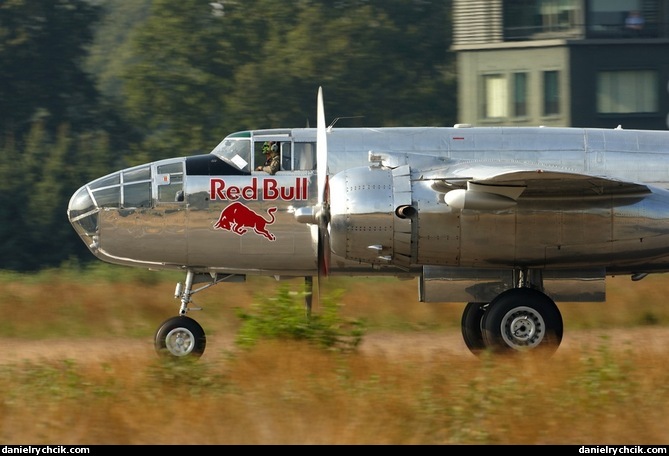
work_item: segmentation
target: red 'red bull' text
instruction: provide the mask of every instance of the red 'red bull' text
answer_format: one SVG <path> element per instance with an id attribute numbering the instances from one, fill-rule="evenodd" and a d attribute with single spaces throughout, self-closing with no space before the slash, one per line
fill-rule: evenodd
<path id="1" fill-rule="evenodd" d="M 290 186 L 280 186 L 276 178 L 266 178 L 262 179 L 262 185 L 258 186 L 258 177 L 253 177 L 249 185 L 245 186 L 232 185 L 228 185 L 224 179 L 218 178 L 214 178 L 210 179 L 210 200 L 223 200 L 234 201 L 239 199 L 252 200 L 262 200 L 266 201 L 271 200 L 308 200 L 308 179 L 305 177 L 299 177 L 295 178 L 295 184 Z"/>

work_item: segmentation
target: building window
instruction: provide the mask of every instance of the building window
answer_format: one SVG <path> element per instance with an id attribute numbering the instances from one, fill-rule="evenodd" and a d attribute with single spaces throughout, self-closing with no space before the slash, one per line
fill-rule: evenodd
<path id="1" fill-rule="evenodd" d="M 559 91 L 559 71 L 545 71 L 543 74 L 543 116 L 559 115 L 560 111 L 560 107 L 559 100 L 560 96 Z"/>
<path id="2" fill-rule="evenodd" d="M 579 2 L 575 0 L 539 0 L 539 12 L 541 16 L 543 31 L 567 30 L 572 29 L 578 25 L 580 10 Z"/>
<path id="3" fill-rule="evenodd" d="M 656 71 L 648 70 L 636 71 L 626 70 L 624 71 L 603 71 L 598 73 L 597 80 L 597 112 L 602 113 L 623 113 L 658 112 L 658 107 L 656 95 L 657 91 L 658 76 Z"/>
<path id="4" fill-rule="evenodd" d="M 515 73 L 513 76 L 513 117 L 524 117 L 528 115 L 527 104 L 527 73 Z"/>
<path id="5" fill-rule="evenodd" d="M 593 37 L 631 37 L 640 36 L 653 37 L 658 35 L 658 26 L 662 8 L 662 1 L 658 0 L 591 0 L 588 4 L 588 36 Z"/>
<path id="6" fill-rule="evenodd" d="M 508 98 L 508 93 L 506 77 L 500 74 L 496 74 L 492 75 L 485 75 L 483 78 L 483 101 L 484 105 L 483 108 L 484 118 L 505 118 L 509 115 L 507 114 Z"/>
<path id="7" fill-rule="evenodd" d="M 582 0 L 503 0 L 504 35 L 506 40 L 520 40 L 540 36 L 561 36 L 560 34 L 577 29 L 581 24 L 581 6 Z"/>
<path id="8" fill-rule="evenodd" d="M 534 0 L 505 0 L 503 7 L 504 32 L 505 40 L 525 39 L 540 31 L 539 19 L 536 13 L 537 8 Z"/>

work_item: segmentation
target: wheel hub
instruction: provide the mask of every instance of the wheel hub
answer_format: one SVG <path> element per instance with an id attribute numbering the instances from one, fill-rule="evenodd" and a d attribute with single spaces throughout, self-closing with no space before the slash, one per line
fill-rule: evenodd
<path id="1" fill-rule="evenodd" d="M 195 337 L 190 331 L 184 328 L 175 328 L 168 333 L 165 339 L 166 347 L 170 353 L 176 356 L 184 356 L 189 354 L 193 350 L 195 343 Z"/>
<path id="2" fill-rule="evenodd" d="M 541 342 L 544 336 L 544 332 L 545 324 L 542 317 L 534 309 L 527 307 L 518 307 L 507 313 L 502 320 L 502 337 L 507 344 L 512 348 L 519 350 L 535 347 Z"/>

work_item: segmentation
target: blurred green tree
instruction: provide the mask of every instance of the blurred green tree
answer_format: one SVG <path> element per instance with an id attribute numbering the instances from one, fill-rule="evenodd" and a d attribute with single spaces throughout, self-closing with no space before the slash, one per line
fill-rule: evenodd
<path id="1" fill-rule="evenodd" d="M 87 55 L 87 47 L 92 41 L 92 25 L 99 19 L 101 10 L 89 1 L 81 0 L 12 0 L 0 3 L 0 127 L 5 134 L 15 133 L 18 139 L 29 130 L 31 122 L 39 119 L 50 132 L 55 132 L 61 123 L 67 122 L 79 129 L 89 128 L 94 123 L 98 100 L 93 81 L 80 65 Z"/>
<path id="2" fill-rule="evenodd" d="M 65 213 L 70 196 L 81 184 L 110 171 L 112 166 L 124 163 L 125 141 L 129 134 L 109 104 L 100 98 L 93 79 L 82 67 L 93 40 L 93 31 L 104 10 L 97 3 L 84 0 L 12 0 L 0 4 L 0 187 L 7 198 L 0 209 L 0 268 L 24 271 L 56 266 L 72 255 L 89 255 L 69 225 Z M 113 146 L 108 140 L 114 138 Z"/>
<path id="3" fill-rule="evenodd" d="M 326 112 L 331 120 L 338 116 L 357 118 L 342 120 L 342 126 L 434 125 L 453 124 L 456 118 L 454 61 L 447 51 L 450 38 L 450 2 L 362 1 L 304 1 L 279 3 L 269 0 L 254 0 L 203 4 L 195 0 L 158 0 L 153 2 L 149 20 L 131 34 L 133 61 L 123 71 L 126 109 L 134 124 L 142 125 L 142 141 L 134 154 L 140 161 L 150 156 L 155 159 L 209 151 L 225 134 L 241 129 L 303 126 L 315 123 L 315 96 L 318 86 L 323 86 L 326 94 Z"/>

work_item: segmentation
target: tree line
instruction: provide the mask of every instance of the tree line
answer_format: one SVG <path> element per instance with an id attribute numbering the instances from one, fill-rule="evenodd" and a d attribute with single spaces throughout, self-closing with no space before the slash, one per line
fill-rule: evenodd
<path id="1" fill-rule="evenodd" d="M 225 135 L 240 129 L 315 126 L 315 101 L 318 85 L 324 88 L 327 118 L 345 117 L 337 126 L 452 125 L 456 120 L 456 79 L 453 54 L 449 50 L 451 38 L 451 1 L 407 0 L 301 0 L 287 3 L 268 0 L 11 0 L 0 4 L 0 188 L 5 199 L 0 207 L 0 270 L 33 271 L 74 261 L 83 263 L 93 259 L 66 219 L 66 210 L 71 194 L 84 183 L 118 169 L 158 159 L 209 152 Z"/>

